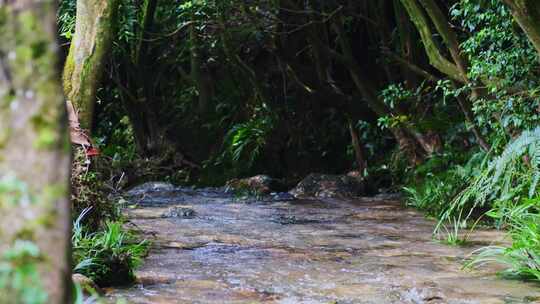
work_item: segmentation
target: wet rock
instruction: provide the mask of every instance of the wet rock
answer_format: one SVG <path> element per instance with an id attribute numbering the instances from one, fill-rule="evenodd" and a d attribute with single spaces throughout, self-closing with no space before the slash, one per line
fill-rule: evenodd
<path id="1" fill-rule="evenodd" d="M 344 175 L 312 174 L 310 174 L 303 180 L 292 190 L 289 192 L 296 198 L 312 197 L 327 198 L 347 198 L 360 196 L 365 194 L 365 181 L 359 177 Z"/>
<path id="2" fill-rule="evenodd" d="M 72 280 L 75 285 L 79 285 L 85 295 L 102 294 L 104 293 L 102 291 L 93 280 L 81 274 L 76 273 L 72 275 Z"/>
<path id="3" fill-rule="evenodd" d="M 182 207 L 175 206 L 170 208 L 160 216 L 163 218 L 179 218 L 190 219 L 195 217 L 196 213 L 192 208 Z"/>
<path id="4" fill-rule="evenodd" d="M 410 289 L 403 293 L 403 297 L 407 302 L 416 303 L 443 304 L 449 302 L 445 301 L 443 292 L 435 286 L 420 286 L 416 287 Z M 428 285 L 434 285 L 429 283 L 428 283 Z"/>
<path id="5" fill-rule="evenodd" d="M 128 191 L 125 193 L 129 196 L 136 196 L 144 193 L 162 191 L 171 191 L 175 189 L 175 186 L 169 183 L 161 182 L 149 182 L 136 186 L 132 188 Z"/>
<path id="6" fill-rule="evenodd" d="M 275 192 L 269 194 L 271 195 L 272 201 L 291 201 L 296 199 L 293 195 L 287 192 L 282 192 L 274 193 Z"/>
<path id="7" fill-rule="evenodd" d="M 232 179 L 226 183 L 226 188 L 230 190 L 237 191 L 246 191 L 258 194 L 268 194 L 279 191 L 283 189 L 282 183 L 278 180 L 266 175 L 258 175 L 252 177 L 240 179 Z"/>
<path id="8" fill-rule="evenodd" d="M 310 224 L 319 223 L 322 221 L 311 219 L 307 219 L 299 218 L 293 215 L 277 215 L 272 221 L 279 224 L 284 225 L 299 225 Z"/>

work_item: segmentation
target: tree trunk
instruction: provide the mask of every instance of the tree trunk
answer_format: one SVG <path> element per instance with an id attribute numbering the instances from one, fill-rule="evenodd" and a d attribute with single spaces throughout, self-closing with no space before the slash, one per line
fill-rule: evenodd
<path id="1" fill-rule="evenodd" d="M 346 36 L 341 23 L 333 22 L 332 27 L 338 36 L 338 42 L 343 53 L 343 55 L 336 54 L 336 58 L 341 57 L 348 69 L 353 82 L 368 104 L 372 111 L 380 117 L 396 114 L 377 96 L 375 85 L 372 82 L 362 71 L 358 63 L 353 56 L 352 49 Z M 399 134 L 400 137 L 408 136 L 401 131 L 404 130 L 417 142 L 427 155 L 429 155 L 439 150 L 439 147 L 434 146 L 417 130 L 413 124 L 409 123 L 402 123 L 398 126 L 393 128 L 397 130 L 392 130 L 394 135 Z M 404 142 L 404 140 L 396 137 L 397 142 Z M 417 149 L 408 149 L 412 151 L 417 151 Z M 414 157 L 414 159 L 419 159 L 422 157 Z"/>
<path id="2" fill-rule="evenodd" d="M 357 164 L 357 168 L 361 176 L 364 176 L 365 171 L 367 167 L 366 159 L 365 158 L 360 142 L 359 136 L 356 128 L 353 123 L 351 119 L 349 117 L 348 121 L 348 125 L 351 138 L 351 142 L 355 153 L 355 159 Z"/>
<path id="3" fill-rule="evenodd" d="M 196 24 L 194 23 L 189 26 L 190 40 L 190 55 L 191 75 L 191 79 L 195 84 L 197 89 L 198 95 L 198 108 L 200 114 L 205 114 L 209 109 L 211 96 L 211 92 L 207 75 L 201 59 L 200 49 L 200 43 L 199 34 L 197 31 Z"/>
<path id="4" fill-rule="evenodd" d="M 34 291 L 35 303 L 45 303 L 60 304 L 69 303 L 70 256 L 69 176 L 70 168 L 67 123 L 57 60 L 55 1 L 0 1 L 0 90 L 0 264 L 4 264 L 0 272 L 0 278 L 7 276 L 7 281 L 0 282 L 0 303 L 22 303 L 21 294 Z M 23 275 L 24 287 L 18 288 L 13 282 L 13 274 Z M 20 266 L 26 267 L 21 271 Z"/>
<path id="5" fill-rule="evenodd" d="M 419 33 L 427 55 L 431 65 L 444 74 L 447 75 L 454 80 L 462 83 L 466 82 L 458 66 L 444 57 L 440 51 L 435 40 L 428 20 L 420 5 L 418 4 L 417 0 L 401 0 L 402 5 L 403 5 L 408 13 L 411 20 L 415 25 Z"/>
<path id="6" fill-rule="evenodd" d="M 540 1 L 536 0 L 503 0 L 510 8 L 512 14 L 523 30 L 527 35 L 537 51 L 540 56 Z"/>
<path id="7" fill-rule="evenodd" d="M 80 123 L 82 128 L 91 131 L 97 90 L 102 78 L 106 56 L 110 49 L 114 33 L 114 17 L 119 5 L 119 0 L 99 0 L 95 1 L 77 0 L 77 10 L 75 32 L 70 48 L 64 69 L 64 89 L 67 99 L 71 101 L 78 113 Z"/>
<path id="8" fill-rule="evenodd" d="M 471 130 L 479 145 L 483 150 L 488 151 L 490 147 L 475 124 L 471 109 L 473 101 L 479 97 L 480 93 L 471 82 L 467 75 L 468 69 L 468 61 L 462 56 L 457 35 L 450 26 L 446 16 L 435 1 L 431 0 L 417 0 L 421 3 L 422 7 L 414 0 L 401 0 L 418 30 L 421 36 L 424 47 L 432 65 L 451 78 L 452 78 L 454 83 L 464 83 L 471 86 L 471 93 L 468 98 L 457 97 L 459 105 L 464 115 L 466 121 L 471 126 Z M 433 38 L 427 18 L 421 8 L 424 8 L 431 21 L 434 25 L 438 33 L 442 38 L 453 61 L 448 63 L 454 67 L 452 69 L 442 68 L 440 62 L 447 61 L 440 52 Z"/>

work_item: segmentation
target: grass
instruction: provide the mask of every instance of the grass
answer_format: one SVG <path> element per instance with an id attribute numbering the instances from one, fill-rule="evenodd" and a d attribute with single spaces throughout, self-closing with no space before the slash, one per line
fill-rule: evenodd
<path id="1" fill-rule="evenodd" d="M 83 289 L 80 285 L 75 285 L 74 288 L 74 299 L 73 303 L 76 304 L 103 304 L 110 303 L 110 302 L 103 300 L 98 294 L 94 294 L 88 297 L 84 295 Z M 127 301 L 123 299 L 116 300 L 116 304 L 127 304 Z"/>
<path id="2" fill-rule="evenodd" d="M 124 285 L 133 282 L 134 278 L 133 270 L 139 266 L 148 249 L 148 241 L 136 242 L 132 234 L 124 230 L 122 221 L 106 221 L 104 229 L 96 232 L 87 232 L 85 228 L 81 223 L 85 216 L 91 209 L 85 209 L 74 223 L 72 240 L 73 248 L 73 255 L 75 264 L 73 272 L 82 274 L 92 279 L 98 286 L 102 286 Z"/>
<path id="3" fill-rule="evenodd" d="M 507 246 L 489 246 L 476 250 L 465 267 L 473 268 L 492 263 L 502 264 L 505 268 L 501 275 L 508 277 L 540 282 L 540 195 L 538 188 L 540 177 L 540 127 L 534 130 L 526 132 L 512 141 L 497 156 L 494 151 L 488 154 L 473 156 L 469 162 L 463 166 L 454 164 L 441 171 L 426 164 L 423 169 L 428 174 L 421 174 L 417 182 L 403 189 L 407 195 L 408 205 L 421 209 L 439 220 L 434 233 L 438 240 L 449 245 L 465 245 L 470 235 L 480 221 L 496 228 L 506 230 L 513 244 Z M 469 229 L 467 233 L 463 233 L 463 229 Z"/>
<path id="4" fill-rule="evenodd" d="M 439 229 L 434 232 L 434 237 L 442 243 L 452 246 L 461 246 L 465 245 L 468 241 L 469 234 L 462 235 L 461 231 L 463 227 L 463 222 L 458 218 L 449 219 L 449 225 L 443 224 L 439 227 Z"/>
<path id="5" fill-rule="evenodd" d="M 539 205 L 535 203 L 538 200 L 528 200 L 528 203 L 524 203 L 517 206 L 513 209 L 508 209 L 495 213 L 499 216 L 509 217 L 508 233 L 512 241 L 512 245 L 507 247 L 501 246 L 490 246 L 482 248 L 474 252 L 472 260 L 465 265 L 469 268 L 475 268 L 486 264 L 495 263 L 504 265 L 506 269 L 500 273 L 505 277 L 518 278 L 540 282 L 540 215 L 538 212 Z"/>

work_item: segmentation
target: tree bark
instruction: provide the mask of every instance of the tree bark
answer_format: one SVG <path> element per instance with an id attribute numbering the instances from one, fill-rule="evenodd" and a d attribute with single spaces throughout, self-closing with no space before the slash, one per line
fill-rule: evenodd
<path id="1" fill-rule="evenodd" d="M 343 57 L 342 61 L 347 67 L 353 82 L 367 102 L 369 107 L 380 117 L 396 114 L 377 96 L 376 88 L 369 78 L 362 72 L 360 67 L 353 55 L 351 47 L 341 24 L 333 21 L 332 26 L 338 37 L 338 42 L 343 53 L 343 55 L 336 54 L 337 57 Z M 397 126 L 392 131 L 394 135 L 407 136 L 402 130 L 407 131 L 421 147 L 427 155 L 429 155 L 439 150 L 439 147 L 433 146 L 431 142 L 425 138 L 425 136 L 418 131 L 413 124 L 404 122 Z M 396 138 L 398 142 L 405 142 L 405 139 L 400 139 Z M 415 159 L 419 159 L 421 157 L 415 157 Z"/>
<path id="2" fill-rule="evenodd" d="M 190 51 L 191 79 L 195 84 L 197 89 L 198 95 L 198 106 L 200 114 L 205 114 L 209 110 L 211 95 L 210 88 L 205 69 L 202 62 L 199 47 L 200 49 L 200 43 L 199 34 L 197 31 L 196 24 L 192 23 L 189 27 L 190 43 Z"/>
<path id="3" fill-rule="evenodd" d="M 481 148 L 486 151 L 490 150 L 490 146 L 479 131 L 474 122 L 474 116 L 471 109 L 472 102 L 478 98 L 480 94 L 468 77 L 468 62 L 461 54 L 459 43 L 457 36 L 450 26 L 446 16 L 434 0 L 418 0 L 422 6 L 421 8 L 415 0 L 401 0 L 418 30 L 421 36 L 424 47 L 433 66 L 453 79 L 454 84 L 458 82 L 467 84 L 471 86 L 471 95 L 467 98 L 457 97 L 458 103 L 464 115 L 466 121 L 471 126 L 472 132 Z M 427 14 L 434 25 L 438 33 L 442 38 L 453 60 L 449 64 L 453 66 L 452 71 L 442 68 L 440 62 L 447 61 L 440 52 L 434 41 L 427 18 L 422 10 L 423 6 Z"/>
<path id="4" fill-rule="evenodd" d="M 361 176 L 363 177 L 366 169 L 367 168 L 367 164 L 362 148 L 357 130 L 353 123 L 351 119 L 349 117 L 348 121 L 348 125 L 351 138 L 351 143 L 353 147 L 353 149 L 355 153 L 355 159 L 357 164 L 357 168 Z"/>
<path id="5" fill-rule="evenodd" d="M 540 1 L 536 0 L 504 0 L 510 9 L 513 16 L 523 30 L 529 38 L 532 43 L 540 56 Z"/>
<path id="6" fill-rule="evenodd" d="M 422 10 L 422 7 L 418 4 L 417 0 L 401 0 L 401 2 L 407 11 L 411 20 L 415 25 L 420 35 L 430 62 L 430 64 L 444 74 L 447 75 L 454 80 L 462 83 L 466 82 L 457 65 L 445 58 L 441 53 L 436 43 L 433 38 L 433 34 L 430 27 L 429 22 L 425 14 Z"/>
<path id="7" fill-rule="evenodd" d="M 119 5 L 119 0 L 99 0 L 95 1 L 77 0 L 77 8 L 75 32 L 71 45 L 64 69 L 64 89 L 67 99 L 71 101 L 78 113 L 80 123 L 82 128 L 91 131 L 97 90 L 102 79 L 106 56 L 110 49 L 114 33 L 114 17 Z"/>
<path id="8" fill-rule="evenodd" d="M 56 40 L 56 2 L 50 1 L 17 0 L 0 2 L 0 86 L 0 263 L 16 269 L 24 264 L 27 280 L 24 287 L 39 291 L 48 298 L 42 299 L 42 303 L 62 304 L 70 302 L 69 294 L 70 264 L 70 251 L 69 177 L 70 167 L 67 122 L 58 66 L 58 46 Z M 8 271 L 8 281 L 0 292 L 0 303 L 24 303 L 20 296 L 24 291 L 12 286 Z M 31 277 L 32 268 L 35 268 L 36 279 Z"/>

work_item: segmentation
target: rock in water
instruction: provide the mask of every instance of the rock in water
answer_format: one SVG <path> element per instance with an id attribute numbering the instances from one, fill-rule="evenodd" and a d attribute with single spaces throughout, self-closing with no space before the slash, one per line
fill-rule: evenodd
<path id="1" fill-rule="evenodd" d="M 134 187 L 125 193 L 128 194 L 126 195 L 135 196 L 144 193 L 148 192 L 163 191 L 171 191 L 175 189 L 175 186 L 169 183 L 161 182 L 148 182 Z"/>
<path id="2" fill-rule="evenodd" d="M 93 280 L 81 274 L 76 273 L 72 275 L 72 279 L 73 283 L 80 286 L 82 290 L 85 295 L 91 295 L 96 293 L 99 294 L 103 294 L 102 290 L 97 286 Z"/>
<path id="3" fill-rule="evenodd" d="M 278 180 L 266 175 L 259 175 L 251 177 L 240 179 L 232 179 L 225 184 L 228 189 L 239 191 L 247 191 L 258 194 L 269 194 L 275 192 L 283 191 L 283 187 L 282 183 Z"/>
<path id="4" fill-rule="evenodd" d="M 287 192 L 276 192 L 278 193 L 272 192 L 274 193 L 270 193 L 271 197 L 273 201 L 291 201 L 296 199 L 294 196 Z"/>
<path id="5" fill-rule="evenodd" d="M 195 217 L 196 213 L 193 209 L 185 207 L 180 207 L 176 206 L 168 209 L 168 211 L 162 214 L 161 218 L 181 218 L 190 219 Z"/>
<path id="6" fill-rule="evenodd" d="M 326 198 L 347 198 L 360 196 L 365 194 L 365 181 L 358 177 L 347 175 L 310 174 L 299 183 L 295 188 L 290 191 L 291 194 L 297 198 L 315 197 Z"/>

